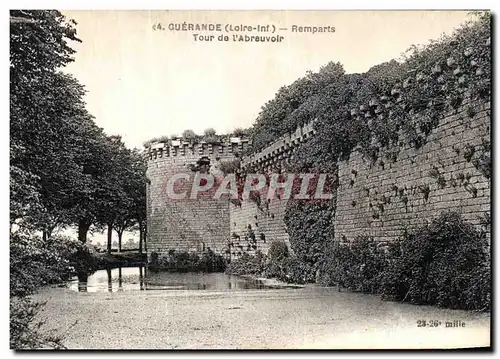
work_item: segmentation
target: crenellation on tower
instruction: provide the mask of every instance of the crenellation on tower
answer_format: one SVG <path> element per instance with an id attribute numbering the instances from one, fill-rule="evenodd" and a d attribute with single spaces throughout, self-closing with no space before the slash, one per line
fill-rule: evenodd
<path id="1" fill-rule="evenodd" d="M 181 202 L 171 201 L 165 193 L 166 184 L 173 175 L 186 172 L 190 177 L 194 177 L 195 169 L 201 160 L 209 162 L 210 172 L 216 174 L 220 172 L 219 167 L 222 163 L 236 160 L 249 145 L 249 139 L 237 137 L 228 137 L 220 141 L 188 140 L 177 139 L 164 141 L 158 141 L 151 143 L 145 152 L 148 163 L 147 176 L 150 181 L 147 187 L 148 239 L 148 256 L 153 252 L 163 255 L 167 254 L 170 250 L 198 251 L 202 248 L 209 248 L 215 252 L 226 255 L 227 241 L 230 235 L 230 202 L 226 199 L 194 199 L 187 198 Z"/>
<path id="2" fill-rule="evenodd" d="M 226 140 L 215 142 L 209 142 L 202 140 L 198 141 L 172 140 L 168 142 L 163 141 L 153 142 L 145 151 L 147 159 L 151 161 L 166 157 L 189 156 L 195 155 L 202 156 L 206 156 L 219 155 L 224 156 L 240 154 L 247 150 L 250 143 L 249 139 L 238 137 L 232 137 Z"/>

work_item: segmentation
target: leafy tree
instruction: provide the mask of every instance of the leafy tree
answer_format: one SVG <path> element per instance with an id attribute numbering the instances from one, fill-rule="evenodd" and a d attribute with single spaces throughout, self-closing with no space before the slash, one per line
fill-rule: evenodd
<path id="1" fill-rule="evenodd" d="M 72 61 L 74 52 L 69 45 L 69 41 L 77 41 L 74 21 L 67 21 L 59 11 L 11 11 L 10 62 L 10 184 L 11 264 L 16 268 L 29 268 L 29 277 L 26 270 L 11 272 L 11 279 L 15 289 L 10 296 L 24 298 L 44 283 L 59 281 L 73 270 L 86 274 L 91 269 L 89 265 L 95 258 L 84 244 L 90 229 L 102 230 L 105 226 L 118 231 L 121 247 L 121 232 L 140 222 L 141 239 L 145 232 L 145 164 L 141 153 L 127 149 L 119 136 L 108 136 L 95 123 L 85 108 L 83 86 L 73 77 L 58 70 Z M 13 312 L 14 347 L 24 347 L 32 345 L 55 345 L 53 341 L 38 334 L 30 329 L 29 333 L 36 339 L 30 341 L 22 331 L 28 332 L 37 306 L 28 300 L 15 304 Z M 78 242 L 57 245 L 57 238 L 51 236 L 54 229 L 74 225 L 78 227 Z M 43 240 L 37 239 L 33 231 L 43 231 Z M 25 305 L 30 314 L 24 315 L 18 309 Z M 69 257 L 72 266 L 66 265 Z"/>
<path id="2" fill-rule="evenodd" d="M 27 82 L 25 86 L 16 85 L 11 87 L 11 168 L 18 168 L 38 178 L 35 184 L 38 194 L 39 206 L 32 206 L 28 204 L 29 210 L 24 213 L 24 225 L 30 228 L 42 230 L 47 238 L 54 228 L 71 224 L 71 193 L 81 184 L 82 170 L 80 160 L 80 135 L 79 127 L 81 123 L 91 121 L 90 115 L 85 111 L 82 99 L 84 91 L 75 79 L 62 73 L 55 73 Z M 18 199 L 13 195 L 15 204 Z"/>
<path id="3" fill-rule="evenodd" d="M 140 244 L 140 251 L 142 251 L 142 247 L 146 226 L 146 165 L 144 157 L 141 152 L 135 149 L 130 151 L 122 143 L 114 157 L 114 165 L 112 174 L 117 177 L 114 180 L 115 186 L 113 199 L 109 200 L 110 207 L 107 218 L 112 224 L 112 228 L 118 233 L 118 248 L 121 252 L 122 244 L 122 237 L 124 232 L 131 229 L 135 229 L 139 230 Z M 108 225 L 108 251 L 111 251 L 110 230 Z"/>
<path id="4" fill-rule="evenodd" d="M 236 137 L 243 137 L 247 135 L 248 130 L 241 128 L 240 127 L 235 129 L 234 130 L 232 134 L 232 135 Z"/>
<path id="5" fill-rule="evenodd" d="M 116 184 L 110 182 L 110 174 L 114 172 L 114 155 L 112 143 L 113 140 L 108 139 L 102 129 L 96 126 L 91 120 L 83 124 L 85 125 L 80 127 L 81 132 L 79 148 L 81 148 L 79 162 L 82 167 L 83 172 L 81 177 L 71 196 L 73 202 L 72 215 L 73 223 L 77 224 L 78 232 L 78 237 L 80 241 L 85 243 L 87 238 L 87 233 L 92 225 L 101 225 L 106 222 L 107 216 L 106 210 L 111 207 L 110 200 L 116 192 Z"/>
<path id="6" fill-rule="evenodd" d="M 10 15 L 11 19 L 10 24 L 10 54 L 11 84 L 17 84 L 21 78 L 32 78 L 41 76 L 48 73 L 53 73 L 58 69 L 75 60 L 71 56 L 76 52 L 68 45 L 68 41 L 75 41 L 82 42 L 77 37 L 75 28 L 76 22 L 73 20 L 67 21 L 63 15 L 58 11 L 38 10 L 11 10 Z"/>
<path id="7" fill-rule="evenodd" d="M 72 161 L 63 161 L 72 155 L 71 142 L 66 135 L 72 131 L 78 118 L 89 116 L 83 108 L 82 89 L 74 79 L 55 70 L 72 61 L 73 50 L 68 46 L 68 41 L 78 41 L 73 21 L 67 22 L 58 11 L 28 11 L 12 10 L 11 14 L 10 33 L 10 144 L 11 176 L 10 180 L 11 196 L 11 224 L 24 225 L 50 232 L 55 223 L 67 222 L 64 213 L 54 213 L 57 200 L 53 195 L 53 188 L 62 184 L 57 175 L 53 173 L 54 165 L 63 165 L 62 171 L 74 173 L 75 165 Z"/>
<path id="8" fill-rule="evenodd" d="M 131 206 L 129 209 L 130 214 L 135 223 L 135 227 L 139 232 L 139 251 L 141 254 L 145 246 L 147 230 L 147 221 L 146 198 L 146 186 L 148 181 L 146 176 L 147 164 L 145 159 L 141 152 L 134 149 L 131 153 L 132 160 L 131 165 L 132 170 L 130 180 L 130 184 L 128 188 L 128 193 L 131 199 Z"/>
<path id="9" fill-rule="evenodd" d="M 105 179 L 102 184 L 102 193 L 99 206 L 100 212 L 96 218 L 98 227 L 107 227 L 107 251 L 111 254 L 112 240 L 112 233 L 121 214 L 125 209 L 127 199 L 124 184 L 128 175 L 127 169 L 129 164 L 128 157 L 129 150 L 127 149 L 122 141 L 120 136 L 109 136 L 105 142 L 109 153 L 109 160 L 110 166 L 104 175 Z"/>
<path id="10" fill-rule="evenodd" d="M 260 150 L 282 135 L 294 131 L 297 127 L 302 125 L 311 119 L 301 116 L 293 116 L 292 114 L 311 97 L 316 95 L 330 84 L 335 82 L 344 75 L 343 67 L 338 63 L 331 62 L 321 68 L 317 73 L 307 72 L 305 76 L 297 80 L 288 86 L 284 86 L 279 89 L 274 98 L 264 105 L 252 129 L 252 134 L 253 150 Z"/>

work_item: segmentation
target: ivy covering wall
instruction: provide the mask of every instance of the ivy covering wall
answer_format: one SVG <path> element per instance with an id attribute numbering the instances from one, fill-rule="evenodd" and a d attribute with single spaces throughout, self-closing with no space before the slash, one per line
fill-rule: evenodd
<path id="1" fill-rule="evenodd" d="M 404 61 L 393 61 L 376 66 L 362 74 L 345 74 L 340 64 L 331 63 L 315 74 L 311 73 L 288 86 L 280 89 L 274 99 L 265 105 L 251 132 L 254 152 L 260 150 L 286 133 L 292 132 L 295 128 L 313 120 L 317 134 L 301 146 L 286 171 L 326 173 L 338 178 L 339 162 L 348 160 L 353 152 L 361 154 L 363 161 L 372 165 L 383 166 L 396 160 L 401 148 L 409 146 L 417 150 L 426 144 L 430 135 L 445 115 L 464 106 L 466 102 L 489 101 L 491 84 L 491 63 L 490 14 L 478 14 L 475 20 L 465 24 L 452 34 L 433 41 L 425 47 L 412 47 L 404 55 Z M 293 252 L 313 267 L 319 267 L 324 260 L 324 248 L 333 237 L 335 229 L 333 219 L 324 213 L 335 215 L 337 203 L 336 199 L 320 205 L 299 203 L 292 201 L 288 203 L 285 219 Z M 462 149 L 462 155 L 467 155 L 484 177 L 489 181 L 491 166 L 490 144 L 486 140 L 483 145 Z M 474 120 L 474 105 L 467 111 L 470 122 Z M 350 180 L 357 180 L 354 168 Z"/>

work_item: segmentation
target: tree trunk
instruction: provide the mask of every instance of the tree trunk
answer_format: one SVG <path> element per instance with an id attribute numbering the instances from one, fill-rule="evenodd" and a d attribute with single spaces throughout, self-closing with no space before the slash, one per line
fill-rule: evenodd
<path id="1" fill-rule="evenodd" d="M 142 254 L 143 242 L 143 227 L 142 223 L 139 223 L 139 253 Z"/>
<path id="2" fill-rule="evenodd" d="M 55 228 L 55 226 L 51 226 L 51 227 L 46 229 L 47 235 L 47 239 L 50 239 L 52 236 L 52 234 Z"/>
<path id="3" fill-rule="evenodd" d="M 91 224 L 84 220 L 80 220 L 78 224 L 78 238 L 80 242 L 85 243 L 86 243 L 87 238 L 87 234 Z"/>
<path id="4" fill-rule="evenodd" d="M 118 252 L 121 252 L 122 248 L 122 237 L 123 231 L 119 231 L 117 232 L 118 234 L 118 243 L 119 249 L 118 247 Z"/>
<path id="5" fill-rule="evenodd" d="M 42 232 L 42 236 L 43 242 L 47 242 L 52 236 L 52 233 L 55 228 L 55 226 L 49 226 L 51 227 L 46 227 Z"/>
<path id="6" fill-rule="evenodd" d="M 112 244 L 112 230 L 113 232 L 112 224 L 108 224 L 107 237 L 107 253 L 110 254 L 111 254 Z"/>
<path id="7" fill-rule="evenodd" d="M 144 251 L 147 253 L 147 221 L 144 225 L 143 240 Z"/>

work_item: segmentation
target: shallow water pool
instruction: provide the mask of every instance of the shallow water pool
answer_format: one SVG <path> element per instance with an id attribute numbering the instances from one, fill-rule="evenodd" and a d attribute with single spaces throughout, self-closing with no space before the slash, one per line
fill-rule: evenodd
<path id="1" fill-rule="evenodd" d="M 186 273 L 156 272 L 150 271 L 144 266 L 128 267 L 100 270 L 91 275 L 86 278 L 75 278 L 68 283 L 70 289 L 79 292 L 109 292 L 143 290 L 235 290 L 258 289 L 293 288 L 299 288 L 292 286 L 272 286 L 256 279 L 246 278 L 219 273 Z"/>

